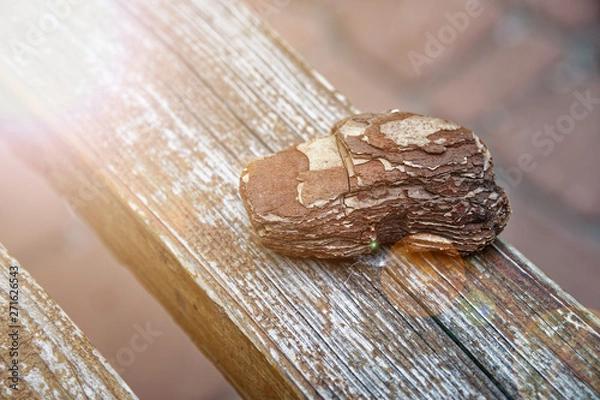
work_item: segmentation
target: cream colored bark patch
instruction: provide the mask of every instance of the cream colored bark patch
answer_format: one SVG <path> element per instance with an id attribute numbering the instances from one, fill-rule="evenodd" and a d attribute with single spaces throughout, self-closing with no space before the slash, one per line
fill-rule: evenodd
<path id="1" fill-rule="evenodd" d="M 380 128 L 380 132 L 400 146 L 406 146 L 411 145 L 424 146 L 430 143 L 428 136 L 439 131 L 452 131 L 460 128 L 460 126 L 442 119 L 425 116 L 416 115 L 402 120 L 394 120 L 383 124 Z"/>
<path id="2" fill-rule="evenodd" d="M 349 120 L 339 128 L 339 132 L 346 138 L 352 136 L 359 136 L 363 134 L 365 130 L 367 125 L 357 121 Z"/>
<path id="3" fill-rule="evenodd" d="M 334 135 L 330 135 L 325 137 L 312 140 L 301 144 L 297 146 L 297 150 L 306 155 L 309 160 L 309 169 L 312 171 L 329 169 L 337 167 L 343 167 L 342 160 L 337 147 L 336 139 Z"/>

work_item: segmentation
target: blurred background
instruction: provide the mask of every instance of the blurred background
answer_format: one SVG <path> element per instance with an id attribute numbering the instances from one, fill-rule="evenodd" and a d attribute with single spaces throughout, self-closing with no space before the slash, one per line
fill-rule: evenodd
<path id="1" fill-rule="evenodd" d="M 473 129 L 490 147 L 500 181 L 510 196 L 514 214 L 502 236 L 585 306 L 600 311 L 600 97 L 600 3 L 595 0 L 466 1 L 350 0 L 249 0 L 247 1 L 294 49 L 362 111 L 378 111 L 393 108 L 446 118 Z M 51 188 L 0 143 L 0 240 L 53 297 L 142 399 L 231 399 L 238 398 L 214 367 L 202 356 L 158 304 L 106 250 L 95 235 Z M 137 331 L 149 326 L 161 334 L 132 360 L 119 357 Z"/>

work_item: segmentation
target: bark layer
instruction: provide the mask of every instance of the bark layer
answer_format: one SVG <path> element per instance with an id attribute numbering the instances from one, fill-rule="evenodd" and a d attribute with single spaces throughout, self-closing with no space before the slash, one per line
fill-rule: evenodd
<path id="1" fill-rule="evenodd" d="M 448 121 L 436 118 L 393 110 L 388 112 L 360 114 L 341 120 L 334 125 L 330 135 L 312 140 L 249 163 L 242 173 L 240 181 L 240 193 L 252 224 L 263 244 L 274 251 L 292 256 L 328 258 L 351 257 L 372 252 L 375 244 L 392 244 L 409 235 L 422 233 L 445 237 L 462 255 L 478 250 L 492 242 L 505 226 L 510 214 L 509 201 L 503 189 L 496 184 L 489 150 L 471 130 Z"/>

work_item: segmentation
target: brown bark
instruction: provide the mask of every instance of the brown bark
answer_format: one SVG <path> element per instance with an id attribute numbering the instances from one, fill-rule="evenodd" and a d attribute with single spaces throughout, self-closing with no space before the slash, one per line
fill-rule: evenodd
<path id="1" fill-rule="evenodd" d="M 326 258 L 350 257 L 371 252 L 374 244 L 392 244 L 406 236 L 419 233 L 433 234 L 447 239 L 462 255 L 477 250 L 491 243 L 506 225 L 510 212 L 508 199 L 504 191 L 495 182 L 490 153 L 478 137 L 470 130 L 445 120 L 394 110 L 378 114 L 358 114 L 335 123 L 330 135 L 312 140 L 252 162 L 244 169 L 240 183 L 240 192 L 254 228 L 265 246 L 285 255 Z"/>

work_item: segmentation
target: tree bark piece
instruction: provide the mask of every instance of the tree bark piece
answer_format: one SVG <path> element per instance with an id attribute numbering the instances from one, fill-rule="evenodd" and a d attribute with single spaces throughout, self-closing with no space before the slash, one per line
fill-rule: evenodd
<path id="1" fill-rule="evenodd" d="M 510 212 L 508 199 L 503 189 L 495 183 L 490 152 L 471 130 L 441 119 L 392 110 L 378 114 L 359 114 L 343 119 L 335 124 L 330 135 L 309 141 L 252 162 L 244 169 L 240 182 L 240 192 L 254 229 L 265 246 L 283 254 L 294 256 L 311 256 L 323 258 L 350 257 L 369 253 L 380 244 L 392 244 L 409 235 L 425 233 L 443 237 L 463 255 L 478 250 L 491 243 L 506 225 Z"/>

